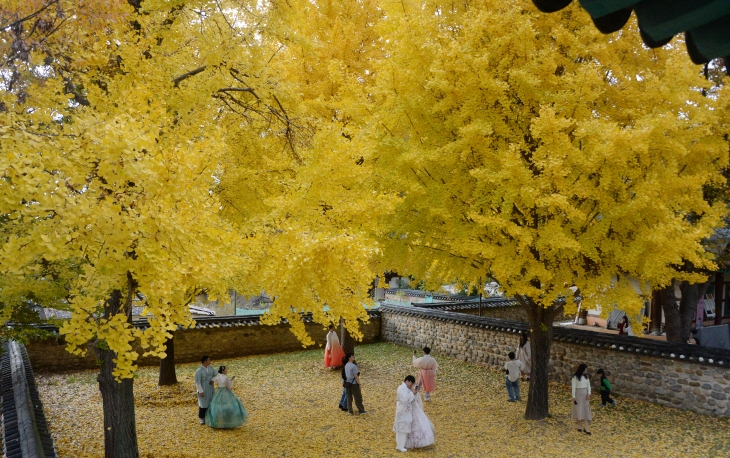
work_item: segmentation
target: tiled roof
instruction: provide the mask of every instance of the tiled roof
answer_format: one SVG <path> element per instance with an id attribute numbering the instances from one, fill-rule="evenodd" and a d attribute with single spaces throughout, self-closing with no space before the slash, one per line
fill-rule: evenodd
<path id="1" fill-rule="evenodd" d="M 471 298 L 467 300 L 458 300 L 442 302 L 422 303 L 414 303 L 413 306 L 419 308 L 449 311 L 468 310 L 472 310 L 479 307 L 479 298 Z M 521 305 L 513 298 L 495 297 L 493 298 L 482 298 L 481 303 L 481 307 L 486 308 L 511 307 L 515 307 Z"/>
<path id="2" fill-rule="evenodd" d="M 726 367 L 730 366 L 730 350 L 686 344 L 676 343 L 594 332 L 590 331 L 554 326 L 553 331 L 553 341 L 586 345 L 615 351 L 632 353 L 694 362 L 703 364 L 716 365 Z M 516 334 L 529 332 L 529 323 L 515 321 L 481 317 L 445 311 L 424 309 L 419 307 L 408 307 L 384 305 L 380 309 L 382 313 L 392 313 L 457 324 Z"/>
<path id="3" fill-rule="evenodd" d="M 253 326 L 261 325 L 260 320 L 260 315 L 245 315 L 243 316 L 194 316 L 193 319 L 195 323 L 194 329 L 219 328 L 230 327 Z M 135 327 L 143 330 L 149 328 L 149 324 L 146 318 L 134 319 L 132 323 Z M 54 333 L 58 333 L 58 327 L 51 325 L 38 325 L 35 327 Z M 380 310 L 368 310 L 367 312 L 370 317 L 380 317 Z M 302 321 L 306 322 L 313 322 L 312 314 L 303 314 Z M 287 324 L 288 320 L 282 320 L 280 324 Z M 179 330 L 185 329 L 179 326 Z"/>
<path id="4" fill-rule="evenodd" d="M 590 14 L 597 29 L 603 33 L 612 33 L 621 29 L 628 21 L 632 13 L 636 14 L 643 42 L 647 47 L 656 48 L 665 45 L 677 34 L 684 33 L 688 53 L 694 64 L 704 64 L 715 58 L 726 57 L 726 70 L 730 73 L 727 56 L 730 56 L 730 1 L 721 0 L 580 0 L 581 6 Z M 570 4 L 572 0 L 532 0 L 534 5 L 541 11 L 549 13 L 561 10 Z"/>

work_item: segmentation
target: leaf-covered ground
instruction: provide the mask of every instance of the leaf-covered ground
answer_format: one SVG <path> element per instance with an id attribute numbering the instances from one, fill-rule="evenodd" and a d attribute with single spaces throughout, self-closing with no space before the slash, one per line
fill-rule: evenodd
<path id="1" fill-rule="evenodd" d="M 406 374 L 415 373 L 410 366 L 411 350 L 389 344 L 381 343 L 356 348 L 362 376 L 364 403 L 369 415 L 351 417 L 337 408 L 341 390 L 340 372 L 322 368 L 322 350 L 214 361 L 214 365 L 225 364 L 236 378 L 234 390 L 249 411 L 249 421 L 236 430 L 215 430 L 198 425 L 193 375 L 198 364 L 178 365 L 177 372 L 180 385 L 173 387 L 157 388 L 157 368 L 142 368 L 135 384 L 137 425 L 141 455 L 148 458 L 225 456 L 234 457 L 379 457 L 398 456 L 392 426 L 395 407 L 395 390 Z M 591 401 L 594 417 L 592 437 L 578 433 L 570 417 L 570 387 L 554 384 L 550 388 L 552 418 L 539 422 L 523 420 L 525 403 L 508 403 L 503 376 L 498 372 L 437 355 L 439 363 L 438 391 L 426 409 L 436 428 L 436 445 L 425 449 L 408 451 L 409 455 L 437 457 L 544 456 L 635 456 L 639 457 L 712 456 L 730 456 L 730 421 L 713 418 L 617 397 L 619 407 L 600 409 L 600 395 L 594 395 Z M 102 410 L 94 372 L 87 371 L 69 374 L 39 376 L 38 385 L 60 457 L 103 457 Z M 528 387 L 523 383 L 522 392 L 525 399 Z"/>

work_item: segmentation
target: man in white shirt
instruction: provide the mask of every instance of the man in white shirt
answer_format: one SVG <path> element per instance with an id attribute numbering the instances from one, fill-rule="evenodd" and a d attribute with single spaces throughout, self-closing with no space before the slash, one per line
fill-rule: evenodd
<path id="1" fill-rule="evenodd" d="M 509 397 L 508 403 L 509 402 L 521 401 L 519 383 L 520 372 L 526 368 L 521 361 L 515 359 L 515 352 L 510 352 L 508 356 L 510 360 L 503 366 L 506 374 L 506 385 Z"/>

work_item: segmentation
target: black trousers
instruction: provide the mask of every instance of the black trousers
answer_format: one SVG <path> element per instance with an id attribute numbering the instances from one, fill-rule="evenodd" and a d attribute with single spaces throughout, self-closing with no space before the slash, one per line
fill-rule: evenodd
<path id="1" fill-rule="evenodd" d="M 347 407 L 349 413 L 353 413 L 353 399 L 359 413 L 366 412 L 362 402 L 361 388 L 358 384 L 354 384 L 347 388 Z"/>
<path id="2" fill-rule="evenodd" d="M 601 390 L 600 392 L 602 401 L 602 405 L 604 405 L 604 406 L 608 403 L 613 403 L 613 401 L 610 397 L 610 391 L 608 390 Z"/>
<path id="3" fill-rule="evenodd" d="M 205 418 L 206 413 L 208 409 L 206 408 L 200 408 L 199 406 L 199 410 L 198 414 L 199 418 L 204 420 Z"/>

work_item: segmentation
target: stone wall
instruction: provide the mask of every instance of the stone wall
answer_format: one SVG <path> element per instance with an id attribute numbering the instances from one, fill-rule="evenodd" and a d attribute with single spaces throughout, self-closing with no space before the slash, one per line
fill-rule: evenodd
<path id="1" fill-rule="evenodd" d="M 260 325 L 255 319 L 247 321 L 245 325 L 206 324 L 204 328 L 199 325 L 193 329 L 179 330 L 174 333 L 176 362 L 182 363 L 199 361 L 203 354 L 210 355 L 215 363 L 225 359 L 251 355 L 298 351 L 304 348 L 290 330 L 288 325 L 284 324 L 274 326 Z M 65 342 L 62 335 L 42 341 L 29 342 L 26 347 L 33 369 L 37 372 L 52 372 L 72 370 L 97 369 L 96 358 L 89 352 L 86 357 L 75 356 L 65 350 Z M 361 323 L 360 327 L 364 337 L 361 344 L 373 343 L 379 341 L 380 331 L 380 318 L 378 313 L 371 313 L 369 323 Z M 308 322 L 305 327 L 315 343 L 310 349 L 325 347 L 327 330 L 320 324 Z M 151 357 L 140 357 L 139 364 L 143 366 L 159 365 L 159 359 Z"/>
<path id="2" fill-rule="evenodd" d="M 571 375 L 580 363 L 587 363 L 591 375 L 600 367 L 604 368 L 617 395 L 710 415 L 730 416 L 728 401 L 730 394 L 730 351 L 685 345 L 673 346 L 664 342 L 571 330 L 556 327 L 551 348 L 550 379 L 570 386 Z M 381 311 L 382 326 L 381 335 L 382 340 L 414 348 L 430 345 L 434 355 L 443 355 L 501 370 L 510 351 L 514 351 L 519 342 L 519 333 L 528 330 L 522 323 L 494 320 L 450 313 L 418 310 L 402 307 L 383 307 Z M 593 375 L 591 379 L 594 389 L 598 390 L 599 378 Z"/>

